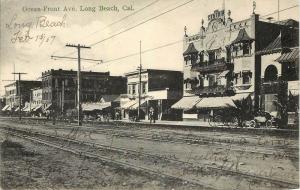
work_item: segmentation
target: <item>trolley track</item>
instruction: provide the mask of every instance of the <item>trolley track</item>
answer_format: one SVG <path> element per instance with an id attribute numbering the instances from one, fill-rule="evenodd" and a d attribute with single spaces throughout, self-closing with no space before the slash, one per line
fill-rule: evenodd
<path id="1" fill-rule="evenodd" d="M 148 157 L 162 159 L 166 160 L 170 162 L 175 162 L 178 164 L 192 165 L 197 165 L 203 167 L 203 164 L 202 166 L 198 163 L 192 162 L 188 162 L 176 159 L 168 158 L 158 155 L 153 155 L 148 153 L 142 152 L 142 153 L 136 150 L 135 150 L 113 146 L 109 146 L 97 143 L 84 141 L 80 141 L 75 139 L 68 139 L 51 135 L 47 134 L 43 134 L 38 132 L 31 132 L 24 130 L 8 128 L 4 129 L 9 131 L 15 133 L 13 134 L 21 133 L 25 134 L 28 138 L 30 134 L 31 135 L 37 135 L 42 136 L 45 138 L 51 138 L 55 140 L 59 140 L 68 142 L 75 143 L 92 147 L 97 148 L 124 153 L 124 152 L 129 153 L 134 155 L 141 154 L 145 157 Z M 260 176 L 255 175 L 247 173 L 239 172 L 240 171 L 227 170 L 223 168 L 220 168 L 206 165 L 205 167 L 210 170 L 227 174 L 228 175 L 232 175 L 241 176 L 248 179 L 262 181 L 267 182 L 281 186 L 286 187 L 298 187 L 298 184 L 297 184 L 293 182 L 289 182 L 278 179 L 276 179 Z M 111 160 L 110 158 L 106 157 L 103 158 Z M 81 152 L 80 152 L 80 154 L 86 154 Z M 31 138 L 37 138 L 35 137 L 30 137 Z M 145 170 L 149 169 L 150 168 L 146 168 Z"/>
<path id="2" fill-rule="evenodd" d="M 214 136 L 210 137 L 203 135 L 180 134 L 172 132 L 161 132 L 149 131 L 149 129 L 135 129 L 129 128 L 130 130 L 122 128 L 124 127 L 113 126 L 113 130 L 111 124 L 105 124 L 100 127 L 90 126 L 81 126 L 80 128 L 84 130 L 88 129 L 94 134 L 98 134 L 109 135 L 115 138 L 128 138 L 133 139 L 153 141 L 169 143 L 178 144 L 184 144 L 202 146 L 206 146 L 209 144 L 213 145 L 217 148 L 221 148 L 230 145 L 231 151 L 241 152 L 245 152 L 251 154 L 263 155 L 272 156 L 284 155 L 284 157 L 291 159 L 299 160 L 298 154 L 294 154 L 298 151 L 298 147 L 294 147 L 283 145 L 271 146 L 261 145 L 255 144 L 254 146 L 248 143 L 247 146 L 253 146 L 253 148 L 249 150 L 248 149 L 240 148 L 240 145 L 244 143 L 243 138 L 237 139 L 232 141 L 231 137 L 222 136 L 223 139 L 215 139 Z M 56 126 L 50 125 L 45 125 L 52 130 L 64 129 L 69 128 L 80 127 L 73 125 Z M 40 125 L 37 122 L 36 125 Z"/>

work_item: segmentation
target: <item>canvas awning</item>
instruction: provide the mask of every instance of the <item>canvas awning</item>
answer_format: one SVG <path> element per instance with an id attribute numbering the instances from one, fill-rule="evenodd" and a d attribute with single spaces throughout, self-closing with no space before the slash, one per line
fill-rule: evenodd
<path id="1" fill-rule="evenodd" d="M 217 76 L 220 77 L 226 77 L 226 76 L 229 72 L 229 70 L 226 70 L 222 72 Z"/>
<path id="2" fill-rule="evenodd" d="M 139 105 L 138 101 L 137 99 L 137 103 L 131 106 L 130 109 L 137 109 Z M 146 100 L 141 100 L 141 104 L 140 102 L 141 106 L 144 106 L 146 104 Z"/>
<path id="3" fill-rule="evenodd" d="M 250 93 L 242 93 L 238 94 L 234 94 L 236 95 L 229 97 L 234 101 L 240 101 L 244 99 L 246 99 L 252 94 Z"/>
<path id="4" fill-rule="evenodd" d="M 278 58 L 274 61 L 276 61 L 280 63 L 291 62 L 295 62 L 298 58 L 299 60 L 299 49 L 297 48 L 293 49 L 291 51 L 284 53 Z"/>
<path id="5" fill-rule="evenodd" d="M 30 112 L 31 111 L 31 107 L 32 106 L 28 105 L 26 106 L 21 110 L 25 112 Z"/>
<path id="6" fill-rule="evenodd" d="M 184 97 L 177 102 L 173 105 L 172 104 L 171 108 L 176 109 L 188 110 L 193 108 L 193 107 L 202 99 L 197 96 L 190 96 L 188 97 Z"/>
<path id="7" fill-rule="evenodd" d="M 12 110 L 14 106 L 10 106 L 5 110 L 8 111 L 12 111 Z"/>
<path id="8" fill-rule="evenodd" d="M 33 108 L 32 111 L 36 111 L 43 107 L 43 105 L 41 104 L 39 104 Z"/>
<path id="9" fill-rule="evenodd" d="M 50 109 L 52 105 L 53 104 L 48 104 L 44 109 L 44 111 L 46 111 Z"/>
<path id="10" fill-rule="evenodd" d="M 211 109 L 232 108 L 236 108 L 236 106 L 233 101 L 230 97 L 207 97 L 209 98 L 204 98 L 196 104 L 196 108 L 203 109 Z"/>
<path id="11" fill-rule="evenodd" d="M 19 111 L 20 108 L 18 107 L 14 110 L 15 112 Z"/>
<path id="12" fill-rule="evenodd" d="M 82 110 L 85 111 L 89 111 L 102 110 L 111 106 L 111 102 L 105 102 L 103 103 L 86 103 L 82 104 Z"/>
<path id="13" fill-rule="evenodd" d="M 10 106 L 11 105 L 5 105 L 2 109 L 2 111 L 7 111 Z"/>
<path id="14" fill-rule="evenodd" d="M 299 81 L 289 81 L 288 84 L 288 90 L 290 94 L 294 96 L 298 96 L 299 94 L 299 85 L 300 85 Z"/>
<path id="15" fill-rule="evenodd" d="M 121 106 L 122 109 L 128 109 L 139 102 L 135 101 L 137 100 L 132 100 L 128 102 Z"/>

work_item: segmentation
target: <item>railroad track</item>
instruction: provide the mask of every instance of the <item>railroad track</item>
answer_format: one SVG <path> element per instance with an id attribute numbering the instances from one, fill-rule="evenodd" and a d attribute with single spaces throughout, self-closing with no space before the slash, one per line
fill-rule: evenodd
<path id="1" fill-rule="evenodd" d="M 13 132 L 13 134 L 10 130 L 9 134 L 17 137 L 22 138 L 41 144 L 54 148 L 71 153 L 81 156 L 97 159 L 110 163 L 115 164 L 126 169 L 129 168 L 139 171 L 141 171 L 152 174 L 153 175 L 165 178 L 173 179 L 174 180 L 178 180 L 202 187 L 206 189 L 214 190 L 218 190 L 219 189 L 210 184 L 206 184 L 205 182 L 197 180 L 187 179 L 182 178 L 174 175 L 155 171 L 155 170 L 148 168 L 135 165 L 129 163 L 111 159 L 111 157 L 107 157 L 96 154 L 89 152 L 85 152 L 79 149 L 69 147 L 65 147 L 60 144 L 51 142 L 49 141 L 23 134 L 21 135 L 17 133 L 19 132 Z M 62 140 L 76 142 L 82 144 L 83 144 L 83 142 L 69 139 L 64 139 Z M 38 133 L 34 133 L 35 136 Z M 18 130 L 13 130 L 16 131 Z"/>
<path id="2" fill-rule="evenodd" d="M 184 144 L 202 146 L 206 146 L 211 143 L 214 147 L 219 148 L 230 145 L 230 150 L 233 151 L 254 154 L 270 156 L 276 156 L 280 157 L 284 156 L 285 158 L 294 159 L 299 159 L 298 154 L 292 154 L 298 151 L 298 147 L 294 148 L 293 147 L 291 151 L 287 151 L 287 147 L 283 145 L 274 147 L 267 147 L 263 145 L 259 145 L 255 144 L 253 149 L 251 150 L 240 148 L 239 144 L 243 144 L 243 142 L 238 142 L 238 139 L 234 142 L 224 139 L 219 141 L 214 139 L 213 137 L 209 137 L 200 135 L 191 135 L 191 136 L 184 134 L 185 135 L 169 132 L 165 132 L 155 133 L 157 132 L 152 133 L 149 129 L 138 129 L 134 128 L 134 132 L 126 130 L 122 127 L 113 126 L 113 129 L 111 129 L 112 125 L 106 124 L 101 126 L 100 130 L 99 127 L 91 126 L 84 126 L 79 128 L 86 130 L 88 128 L 94 130 L 91 132 L 95 133 L 107 135 L 111 135 L 112 137 L 123 138 L 131 138 L 142 140 L 146 140 L 177 144 Z M 66 127 L 75 128 L 80 126 L 70 125 L 65 125 L 60 127 L 58 126 L 48 125 L 52 129 L 66 129 Z M 259 151 L 257 148 L 264 149 Z M 251 143 L 246 145 L 251 146 Z M 102 127 L 105 127 L 104 130 Z"/>
<path id="3" fill-rule="evenodd" d="M 289 188 L 298 188 L 299 185 L 297 183 L 285 181 L 284 180 L 265 177 L 239 171 L 229 170 L 227 169 L 210 166 L 205 165 L 205 166 L 198 163 L 179 160 L 177 159 L 167 158 L 163 156 L 150 154 L 145 152 L 142 152 L 135 150 L 124 148 L 114 146 L 110 146 L 97 143 L 84 141 L 80 141 L 75 139 L 68 139 L 60 137 L 47 134 L 39 133 L 35 132 L 30 134 L 38 135 L 49 138 L 57 139 L 70 142 L 75 143 L 82 145 L 91 146 L 95 148 L 99 148 L 111 151 L 115 151 L 123 153 L 126 152 L 127 154 L 130 153 L 134 155 L 138 154 L 142 154 L 144 156 L 150 157 L 154 158 L 167 160 L 171 162 L 176 162 L 176 163 L 188 165 L 206 167 L 207 169 L 227 174 L 228 175 L 232 175 L 241 176 L 244 178 L 266 182 Z M 11 131 L 15 133 L 19 132 L 24 133 L 29 133 L 28 131 L 24 130 L 14 129 L 11 128 L 7 129 Z M 205 184 L 205 186 L 211 188 L 216 189 L 216 187 L 213 187 L 209 185 Z M 199 183 L 198 181 L 198 185 L 203 185 L 203 182 Z M 169 174 L 166 174 L 172 177 L 176 177 Z M 148 168 L 144 169 L 153 171 L 152 170 Z M 112 159 L 107 157 L 105 157 L 110 160 Z M 194 183 L 196 181 L 191 181 L 190 182 Z M 184 179 L 185 181 L 189 181 L 189 180 Z M 35 138 L 37 137 L 33 137 L 31 138 Z M 118 162 L 120 161 L 115 161 Z"/>

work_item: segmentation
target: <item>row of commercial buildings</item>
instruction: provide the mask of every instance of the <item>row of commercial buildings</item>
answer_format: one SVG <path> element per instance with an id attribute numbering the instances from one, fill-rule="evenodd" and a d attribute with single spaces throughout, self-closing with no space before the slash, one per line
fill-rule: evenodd
<path id="1" fill-rule="evenodd" d="M 167 70 L 148 69 L 126 73 L 125 76 L 110 76 L 109 72 L 104 73 L 98 72 L 82 72 L 82 105 L 83 111 L 91 112 L 95 111 L 112 110 L 123 118 L 129 118 L 136 114 L 140 101 L 140 119 L 149 119 L 149 108 L 155 108 L 155 119 L 170 120 L 180 120 L 185 119 L 206 120 L 214 111 L 231 108 L 239 109 L 248 116 L 259 111 L 273 112 L 280 116 L 285 122 L 291 122 L 298 115 L 299 83 L 299 22 L 291 19 L 277 22 L 263 21 L 255 12 L 247 19 L 235 22 L 231 17 L 231 12 L 225 13 L 225 10 L 215 10 L 208 18 L 208 23 L 205 28 L 204 20 L 202 19 L 200 30 L 197 34 L 188 35 L 186 27 L 183 41 L 183 72 Z M 77 82 L 76 71 L 58 70 L 50 70 L 42 73 L 42 81 L 19 81 L 5 86 L 5 93 L 6 106 L 2 110 L 18 109 L 18 99 L 21 95 L 23 110 L 31 110 L 31 105 L 38 105 L 33 109 L 54 110 L 63 113 L 67 110 L 76 108 L 77 104 L 76 100 Z M 236 102 L 247 100 L 245 105 Z M 22 92 L 17 91 L 19 84 Z M 139 84 L 142 90 L 139 96 Z"/>

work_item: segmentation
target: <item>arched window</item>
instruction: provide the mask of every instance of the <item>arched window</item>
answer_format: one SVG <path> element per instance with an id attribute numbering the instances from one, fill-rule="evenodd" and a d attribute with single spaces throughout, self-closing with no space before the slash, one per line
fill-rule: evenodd
<path id="1" fill-rule="evenodd" d="M 277 68 L 273 65 L 270 65 L 266 68 L 264 76 L 264 80 L 267 82 L 269 81 L 273 81 L 277 80 L 278 74 Z"/>

